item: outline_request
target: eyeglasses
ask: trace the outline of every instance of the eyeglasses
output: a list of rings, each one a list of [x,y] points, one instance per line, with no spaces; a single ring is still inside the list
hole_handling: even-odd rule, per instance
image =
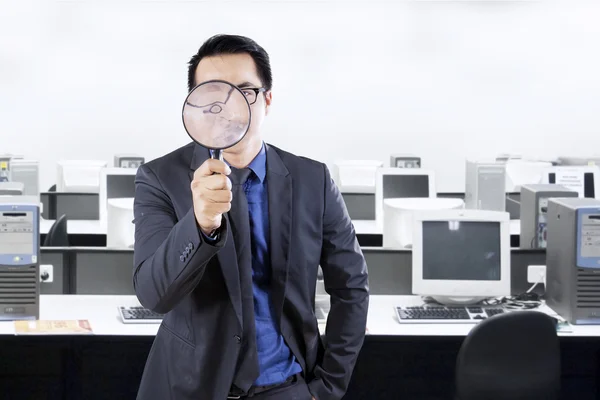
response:
[[[254,104],[257,100],[259,92],[260,93],[266,92],[266,88],[262,87],[260,88],[242,88],[240,89],[242,92],[246,97],[250,105]]]
[[[203,113],[208,113],[217,114],[221,112],[222,108],[221,104],[225,105],[228,101],[234,89],[233,86],[227,94],[225,101],[217,101],[207,105],[195,105],[186,100],[186,104],[192,107],[199,108],[209,108],[203,111]],[[258,97],[258,93],[262,93],[266,91],[266,88],[262,87],[263,88],[243,88],[239,90],[245,95],[247,100],[250,105],[252,105],[256,102]]]

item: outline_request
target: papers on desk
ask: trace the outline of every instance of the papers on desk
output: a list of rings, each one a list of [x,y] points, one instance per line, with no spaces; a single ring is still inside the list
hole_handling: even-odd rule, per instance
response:
[[[88,320],[37,320],[33,321],[15,321],[15,335],[62,335],[85,334],[92,334],[93,332]]]

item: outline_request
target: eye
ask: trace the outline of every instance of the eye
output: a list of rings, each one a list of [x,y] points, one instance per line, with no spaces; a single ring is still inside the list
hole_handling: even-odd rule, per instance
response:
[[[249,89],[244,89],[242,90],[244,94],[244,95],[248,97],[254,95],[254,91]]]

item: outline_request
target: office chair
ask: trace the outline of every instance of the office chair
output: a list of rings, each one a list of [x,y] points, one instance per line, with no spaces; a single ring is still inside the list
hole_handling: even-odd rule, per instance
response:
[[[56,192],[56,184],[55,184],[51,186],[48,190],[48,192]]]
[[[560,368],[560,354],[559,343],[556,331],[556,320],[542,313],[535,311],[516,311],[492,317],[481,322],[473,329],[464,341],[457,357],[456,380],[457,400],[557,400],[559,394],[561,373]]]
[[[62,216],[55,221],[45,238],[43,246],[48,247],[69,247],[69,242],[67,228],[67,216],[63,214]]]

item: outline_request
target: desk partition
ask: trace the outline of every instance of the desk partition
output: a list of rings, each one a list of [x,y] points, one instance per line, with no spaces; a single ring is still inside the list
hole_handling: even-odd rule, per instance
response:
[[[362,248],[362,249],[368,267],[370,292],[374,295],[412,295],[412,250],[405,250],[377,248]],[[527,282],[527,270],[529,265],[546,265],[546,254],[545,249],[511,249],[511,290],[513,295],[520,294],[528,290],[533,285]],[[539,284],[533,291],[539,294],[543,294],[544,286]]]
[[[99,195],[95,193],[52,192],[46,192],[40,194],[41,201],[43,205],[42,218],[52,220],[59,218],[62,214],[66,215],[69,220],[99,220]]]
[[[72,294],[107,294],[118,295],[135,294],[133,287],[133,250],[127,249],[121,249],[99,248],[91,247],[89,248],[81,248],[75,251],[74,256],[74,265],[72,269]]]
[[[71,247],[67,248],[41,248],[41,264],[52,264],[54,268],[54,283],[41,283],[41,294],[104,294],[121,295],[134,294],[132,279],[133,269],[133,250],[89,247]],[[366,247],[362,249],[369,271],[369,284],[372,295],[412,295],[412,254],[410,250],[402,250]],[[512,249],[511,254],[511,280],[512,294],[521,294],[532,286],[527,280],[527,269],[529,265],[546,265],[545,249]],[[539,284],[534,291],[539,294],[543,294],[544,286]]]
[[[134,294],[132,279],[133,269],[133,249],[119,249],[92,247],[68,247],[64,248],[41,248],[41,264],[53,264],[53,283],[41,282],[40,294],[98,294],[125,295]]]
[[[44,281],[40,282],[40,294],[66,294],[70,293],[69,288],[68,264],[69,248],[43,248],[40,255],[40,265],[52,265],[52,282]]]

